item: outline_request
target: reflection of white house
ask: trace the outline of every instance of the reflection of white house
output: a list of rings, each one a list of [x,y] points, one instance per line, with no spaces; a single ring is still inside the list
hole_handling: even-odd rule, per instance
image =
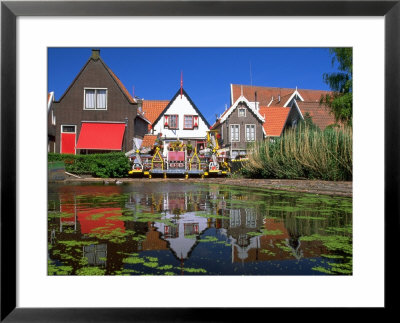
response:
[[[178,90],[178,91],[165,108],[159,115],[152,125],[153,133],[157,135],[161,133],[163,138],[167,141],[173,141],[180,140],[185,142],[190,141],[193,147],[204,145],[206,137],[206,131],[209,130],[210,125],[204,117],[183,88]]]
[[[196,243],[196,237],[193,236],[198,235],[207,228],[207,218],[198,216],[197,217],[195,212],[190,212],[179,215],[179,218],[175,220],[176,215],[167,212],[165,216],[161,219],[167,219],[176,224],[174,226],[161,223],[154,223],[157,230],[163,234],[163,238],[169,242],[170,247],[179,259],[187,259],[189,253]]]

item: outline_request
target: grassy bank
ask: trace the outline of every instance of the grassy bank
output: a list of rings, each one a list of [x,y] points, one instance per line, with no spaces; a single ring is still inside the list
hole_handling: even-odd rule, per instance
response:
[[[243,175],[254,178],[304,179],[339,180],[345,181],[352,180],[352,128],[346,128],[342,129],[332,128],[322,131],[316,128],[308,126],[304,124],[300,124],[296,129],[288,129],[282,137],[273,141],[268,140],[257,142],[250,151],[248,162],[245,163],[243,170]]]
[[[103,178],[117,178],[126,177],[131,168],[129,160],[124,153],[116,152],[117,153],[98,154],[82,155],[64,154],[48,153],[48,162],[63,161],[65,165],[65,170],[68,172],[79,175],[90,175]]]

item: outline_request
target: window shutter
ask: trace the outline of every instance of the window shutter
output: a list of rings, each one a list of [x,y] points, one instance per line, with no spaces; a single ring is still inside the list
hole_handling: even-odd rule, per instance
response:
[[[165,115],[164,118],[164,126],[167,127],[169,126],[169,116]]]
[[[193,119],[193,127],[198,127],[198,116],[194,116]]]

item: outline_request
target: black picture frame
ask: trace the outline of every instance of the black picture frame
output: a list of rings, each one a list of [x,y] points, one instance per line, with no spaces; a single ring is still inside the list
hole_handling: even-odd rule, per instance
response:
[[[16,20],[18,16],[384,16],[385,20],[385,149],[384,157],[385,163],[385,303],[384,310],[392,310],[396,304],[390,291],[399,285],[398,275],[389,275],[398,251],[396,239],[399,229],[399,141],[400,75],[400,1],[367,1],[265,1],[101,1],[92,6],[92,2],[78,1],[1,1],[1,8],[1,286],[1,322],[139,322],[234,321],[238,320],[243,313],[251,319],[255,319],[263,309],[233,308],[162,308],[17,308],[16,273],[16,193],[17,189],[16,182],[16,54]],[[287,319],[290,311],[284,308],[274,309],[280,311]]]

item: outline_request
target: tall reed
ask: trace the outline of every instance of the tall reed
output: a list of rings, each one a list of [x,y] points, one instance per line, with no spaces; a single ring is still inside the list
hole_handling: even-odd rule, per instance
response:
[[[290,129],[286,130],[283,136],[274,140],[267,139],[263,141],[258,142],[250,149],[248,161],[244,166],[244,173],[251,177],[274,178],[300,179],[304,178],[311,179],[334,180],[352,180],[352,127],[338,128],[330,128],[322,131],[317,128],[301,123],[294,129]]]

